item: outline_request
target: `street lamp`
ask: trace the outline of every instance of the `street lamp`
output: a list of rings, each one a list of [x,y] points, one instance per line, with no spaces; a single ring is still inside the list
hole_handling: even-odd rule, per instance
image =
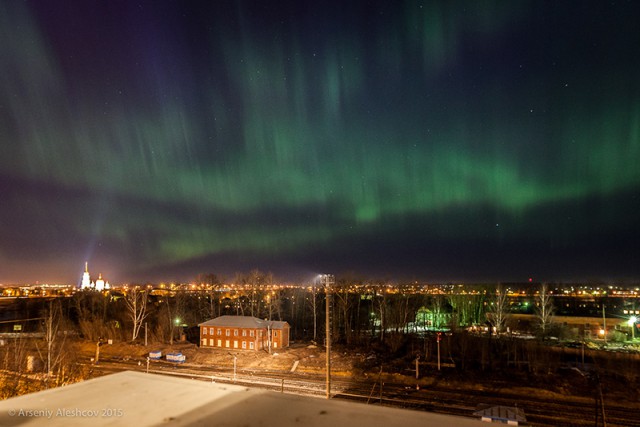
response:
[[[632,342],[635,338],[635,326],[638,320],[636,316],[631,316],[628,321],[628,325],[631,327],[632,335]]]
[[[179,327],[180,323],[181,323],[181,319],[180,318],[176,318],[175,321],[175,325],[176,326],[172,327],[171,334],[171,340],[173,343],[173,339],[175,332],[175,327]],[[181,337],[178,337],[178,341],[180,338]]]

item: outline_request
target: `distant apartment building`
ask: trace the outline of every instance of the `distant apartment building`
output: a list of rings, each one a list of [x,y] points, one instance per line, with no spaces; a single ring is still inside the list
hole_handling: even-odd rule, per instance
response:
[[[247,350],[257,351],[262,350],[275,350],[289,346],[290,326],[286,321],[270,321],[248,316],[238,316],[224,315],[198,325],[200,329],[200,343],[201,347]]]

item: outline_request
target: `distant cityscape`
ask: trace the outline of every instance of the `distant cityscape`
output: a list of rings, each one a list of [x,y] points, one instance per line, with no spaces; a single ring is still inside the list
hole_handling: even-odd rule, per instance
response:
[[[78,285],[53,283],[0,284],[0,298],[37,298],[70,297],[79,292],[99,292],[105,294],[124,295],[132,289],[143,289],[153,296],[174,296],[178,293],[196,294],[213,292],[230,296],[245,293],[258,286],[268,294],[293,289],[322,289],[321,283],[289,283],[273,280],[268,283],[236,283],[216,280],[214,284],[204,276],[202,281],[193,281],[186,283],[169,282],[153,283],[132,283],[110,284],[101,273],[92,281],[87,263]],[[555,314],[570,316],[621,316],[640,315],[640,284],[630,285],[595,283],[547,283],[548,291],[554,300]],[[334,287],[342,292],[353,294],[359,294],[363,297],[384,293],[388,295],[471,296],[491,295],[495,292],[497,283],[448,283],[444,284],[415,282],[405,283],[397,283],[386,281],[367,281],[348,279],[337,277]],[[540,292],[540,284],[531,279],[527,282],[499,284],[505,290],[509,303],[509,311],[513,313],[532,313]]]
[[[187,283],[171,282],[162,282],[158,283],[126,283],[106,286],[102,289],[93,287],[85,288],[74,285],[59,283],[44,283],[0,284],[0,296],[9,297],[37,297],[70,296],[76,292],[85,290],[122,292],[132,288],[145,289],[159,293],[181,291],[202,291],[214,289],[220,291],[239,290],[246,289],[249,285],[230,282],[216,285],[192,282]],[[444,284],[412,282],[411,283],[367,282],[352,283],[348,285],[354,292],[367,291],[376,288],[384,287],[386,292],[391,294],[402,293],[412,294],[473,295],[485,294],[497,284],[487,283],[448,283]],[[585,298],[608,297],[635,298],[640,297],[640,285],[600,285],[573,283],[550,283],[550,291],[554,297],[576,297]],[[537,287],[540,283],[502,283],[506,288],[509,297],[516,297],[535,296],[538,292]],[[268,289],[309,288],[316,284],[294,283],[287,283],[283,282],[264,285]]]

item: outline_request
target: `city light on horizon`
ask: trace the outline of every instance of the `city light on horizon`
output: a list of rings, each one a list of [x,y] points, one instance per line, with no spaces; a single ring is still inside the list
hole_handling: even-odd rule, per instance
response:
[[[3,2],[0,6],[0,31],[5,45],[0,64],[0,134],[6,143],[0,145],[0,283],[80,283],[85,260],[112,284],[192,282],[201,274],[214,273],[229,282],[239,271],[266,270],[282,281],[309,284],[315,270],[398,282],[465,283],[519,282],[632,283],[639,282],[640,198],[640,104],[638,2],[587,2],[577,15],[574,4],[559,2],[442,3],[388,2],[284,2],[266,8],[229,2],[175,2],[145,7],[127,2],[96,9],[76,0],[53,5],[48,2]]]

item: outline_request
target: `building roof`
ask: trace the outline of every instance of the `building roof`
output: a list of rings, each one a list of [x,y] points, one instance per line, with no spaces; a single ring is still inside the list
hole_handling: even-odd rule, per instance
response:
[[[269,322],[272,329],[284,329],[285,327],[289,327],[289,326],[288,322],[284,321],[271,321]]]
[[[419,425],[425,427],[437,426],[476,427],[485,425],[479,419],[459,417],[395,408],[281,393],[239,386],[129,371],[105,376],[70,385],[0,401],[0,425],[8,427],[35,427],[45,425],[49,427],[70,427],[91,425],[96,427],[124,425],[146,427],[163,425],[170,426],[220,425],[231,426],[260,426],[277,425],[281,427],[297,426],[318,427],[329,425],[333,427],[351,427],[355,424],[371,427],[387,427]]]
[[[282,329],[289,324],[284,321],[269,321],[250,316],[240,316],[224,315],[199,324],[198,326],[216,326],[227,327],[250,328],[265,328],[270,327],[274,329]]]
[[[494,420],[507,421],[511,421],[526,422],[525,414],[523,409],[516,407],[503,406],[499,405],[481,409],[473,413],[474,415],[486,418],[490,418]]]

